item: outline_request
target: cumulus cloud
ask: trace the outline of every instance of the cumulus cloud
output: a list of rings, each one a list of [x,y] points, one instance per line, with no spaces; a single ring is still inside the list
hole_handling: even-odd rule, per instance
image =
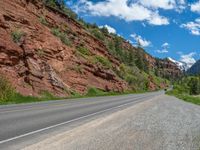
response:
[[[196,61],[194,58],[194,56],[197,54],[194,52],[192,52],[188,54],[182,54],[180,57],[180,61],[185,63],[189,66],[187,67],[191,67]]]
[[[166,53],[170,52],[166,49],[161,49],[163,50],[158,50],[155,52],[160,53]]]
[[[169,48],[169,43],[165,42],[166,43],[163,43],[161,47],[164,48]]]
[[[161,50],[156,50],[157,53],[168,53],[170,51],[168,51],[170,44],[166,42],[161,45]]]
[[[143,47],[147,47],[151,45],[151,42],[143,38],[139,35],[135,34],[131,34],[130,36],[139,44]]]
[[[113,27],[112,27],[106,24],[107,25],[102,26],[98,26],[101,28],[105,27],[108,31],[110,33],[114,33],[115,35],[116,31]]]
[[[190,31],[191,34],[196,35],[200,35],[200,18],[198,18],[193,22],[189,22],[181,25],[180,27],[184,28]]]
[[[77,5],[76,10],[79,11],[83,11],[87,12],[89,11],[91,15],[98,16],[103,16],[107,17],[112,16],[117,17],[126,21],[145,21],[153,25],[167,25],[169,24],[169,20],[165,17],[160,15],[158,9],[154,10],[150,8],[157,8],[170,9],[172,4],[170,3],[165,4],[167,3],[162,4],[162,0],[158,0],[161,2],[157,5],[155,0],[149,0],[153,2],[148,4],[148,1],[144,0],[143,1],[143,2],[138,1],[122,0],[109,0],[97,2],[95,3],[90,0],[80,0]],[[166,1],[170,1],[172,0],[168,0]]]
[[[176,4],[175,0],[139,0],[141,1],[139,2],[145,6],[155,8],[169,9],[173,9],[174,8]]]
[[[197,2],[192,4],[191,5],[191,11],[195,12],[200,13],[200,1]]]

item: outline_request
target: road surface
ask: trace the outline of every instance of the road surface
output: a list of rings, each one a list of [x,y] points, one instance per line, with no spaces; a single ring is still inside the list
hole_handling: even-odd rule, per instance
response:
[[[136,94],[117,96],[100,97],[92,98],[87,98],[68,100],[55,101],[36,103],[17,105],[4,106],[0,106],[0,149],[13,149],[21,149],[28,146],[38,142],[46,138],[52,137],[57,134],[74,128],[90,120],[90,119],[94,119],[102,115],[106,116],[112,113],[126,108],[134,105],[140,102],[147,101],[160,95],[163,95],[163,92],[152,92],[154,93],[140,94]]]

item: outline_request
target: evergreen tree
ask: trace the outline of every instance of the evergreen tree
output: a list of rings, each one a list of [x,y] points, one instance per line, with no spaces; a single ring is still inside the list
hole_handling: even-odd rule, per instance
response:
[[[200,88],[199,79],[195,77],[192,77],[189,82],[190,92],[191,95],[196,95],[200,94]]]

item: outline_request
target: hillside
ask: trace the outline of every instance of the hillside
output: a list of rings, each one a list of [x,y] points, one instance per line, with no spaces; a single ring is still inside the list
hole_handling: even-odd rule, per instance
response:
[[[199,60],[194,64],[193,64],[191,68],[188,69],[187,74],[192,75],[196,75],[200,74],[200,60]]]
[[[57,96],[68,96],[75,93],[85,94],[91,87],[107,91],[114,91],[118,92],[131,91],[155,90],[167,86],[167,81],[163,78],[170,79],[175,79],[183,74],[176,64],[166,59],[157,59],[148,54],[141,48],[134,47],[128,42],[122,38],[113,34],[109,34],[105,28],[99,29],[96,25],[92,25],[84,22],[83,20],[77,19],[75,14],[66,8],[61,8],[54,4],[44,4],[38,0],[11,0],[7,1],[0,1],[0,71],[3,77],[4,75],[18,92],[24,95],[32,95],[37,96],[46,91],[50,92]]]

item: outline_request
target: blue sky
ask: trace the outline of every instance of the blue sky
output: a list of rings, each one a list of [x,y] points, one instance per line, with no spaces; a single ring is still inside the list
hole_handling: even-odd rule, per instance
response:
[[[67,3],[68,6],[78,13],[79,17],[83,18],[86,22],[95,23],[99,26],[106,26],[111,32],[115,32],[131,42],[135,44],[139,41],[146,51],[156,57],[164,58],[167,57],[171,57],[177,60],[180,60],[187,63],[192,63],[199,58],[200,54],[200,0],[133,0],[68,0]]]

